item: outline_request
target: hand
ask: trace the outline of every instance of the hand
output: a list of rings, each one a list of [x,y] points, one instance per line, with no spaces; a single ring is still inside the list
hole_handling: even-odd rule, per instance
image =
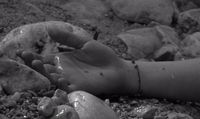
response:
[[[55,41],[63,45],[71,46],[76,49],[70,52],[59,53],[54,55],[48,56],[50,55],[42,56],[31,52],[25,51],[21,53],[21,57],[25,62],[28,65],[37,71],[49,78],[51,82],[55,84],[60,88],[69,92],[77,90],[83,90],[96,95],[105,94],[128,94],[136,92],[138,87],[137,71],[135,69],[134,65],[131,63],[121,59],[115,55],[115,53],[108,47],[98,42],[91,39],[87,40],[74,34],[55,27],[55,29],[51,27],[47,28],[49,35]]]

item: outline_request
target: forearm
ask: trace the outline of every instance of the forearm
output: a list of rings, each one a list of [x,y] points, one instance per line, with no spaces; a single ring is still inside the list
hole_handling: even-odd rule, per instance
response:
[[[170,62],[137,62],[140,77],[141,83],[141,89],[144,96],[161,98],[174,99],[187,100],[200,101],[200,59],[193,59],[191,60],[178,61]]]

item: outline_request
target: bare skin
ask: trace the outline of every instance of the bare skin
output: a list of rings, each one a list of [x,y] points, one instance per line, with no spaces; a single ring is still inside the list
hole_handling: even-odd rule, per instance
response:
[[[96,41],[89,41],[84,43],[81,49],[77,49],[73,51],[61,53],[44,57],[38,55],[30,52],[25,51],[21,53],[21,57],[25,62],[28,65],[37,71],[44,75],[50,79],[52,83],[56,84],[59,88],[64,90],[70,92],[77,90],[83,90],[95,95],[99,95],[106,94],[104,95],[113,94],[119,94],[123,95],[128,94],[133,94],[137,93],[138,89],[138,76],[133,64],[129,61],[123,60],[116,56],[114,52],[108,47]]]
[[[182,61],[170,62],[141,62],[137,61],[135,65],[130,61],[123,60],[116,56],[114,52],[108,47],[96,41],[92,40],[87,40],[74,35],[70,33],[61,32],[58,30],[50,30],[50,34],[55,41],[60,43],[64,45],[70,46],[76,48],[73,51],[50,55],[43,57],[39,55],[29,52],[24,52],[20,53],[21,58],[25,61],[26,64],[50,79],[52,83],[57,85],[61,89],[70,92],[78,90],[82,90],[90,93],[96,95],[106,94],[107,95],[111,94],[126,95],[133,95],[139,92],[145,96],[159,98],[175,99],[195,101],[200,101],[199,91],[200,79],[199,80],[200,74],[198,73],[200,69],[199,59],[195,59]]]

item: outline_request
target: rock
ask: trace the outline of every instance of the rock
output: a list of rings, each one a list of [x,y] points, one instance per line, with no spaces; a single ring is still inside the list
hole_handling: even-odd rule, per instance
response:
[[[0,84],[0,96],[5,95],[5,93],[2,86]]]
[[[57,107],[54,114],[50,119],[82,119],[84,118],[79,118],[79,116],[77,112],[76,113],[75,109],[67,105],[59,105],[61,106],[57,106]]]
[[[9,118],[2,114],[0,114],[0,119],[9,119]]]
[[[192,58],[199,57],[200,55],[200,32],[197,32],[188,36],[181,42],[182,44],[182,55],[186,56],[187,57],[191,57],[189,58],[194,57]]]
[[[170,44],[166,45],[165,45],[158,50],[154,53],[154,60],[157,61],[174,61],[175,56],[178,51],[178,47],[174,45]]]
[[[65,10],[71,14],[72,14],[72,16],[76,17],[76,19],[83,23],[88,24],[93,24],[98,22],[103,19],[108,11],[108,8],[104,5],[102,1],[98,0],[73,0],[69,1],[65,4],[60,7]]]
[[[19,100],[21,97],[22,93],[16,92],[10,97],[10,99],[15,101],[15,102],[19,101]]]
[[[173,15],[175,11],[172,0],[107,0],[110,4],[112,8],[116,15],[123,19],[133,22],[146,23],[148,23],[152,21],[156,21],[161,23],[162,24],[167,24],[167,25],[171,24]]]
[[[62,35],[67,33],[72,34],[78,37],[84,38],[89,41],[92,37],[86,31],[79,27],[74,26],[68,23],[57,21],[49,21],[47,22],[42,22],[21,26],[12,30],[11,32],[6,35],[4,39],[0,42],[0,51],[3,55],[12,59],[20,61],[20,59],[17,55],[17,51],[24,50],[34,52],[43,55],[50,54],[58,52],[58,47],[57,49],[58,44],[56,42],[57,39],[66,39],[66,42],[70,41],[69,46],[73,41],[73,44],[75,39],[71,38],[72,37],[63,38]]]
[[[46,117],[49,117],[53,115],[56,107],[57,106],[52,99],[47,97],[43,97],[40,101],[37,107],[38,110],[40,114],[41,114]]]
[[[176,112],[168,114],[168,119],[194,119],[192,117],[187,114],[179,113],[174,113]]]
[[[13,93],[18,92],[30,90],[35,91],[39,91],[42,89],[49,89],[50,87],[50,81],[45,77],[34,70],[25,65],[18,63],[15,61],[14,60],[1,58],[0,61],[0,84],[6,93],[11,94],[15,94]]]
[[[175,0],[176,6],[177,6],[179,11],[181,12],[192,9],[198,8],[192,1],[188,0]]]
[[[155,116],[154,119],[167,119],[167,117],[163,116]]]
[[[80,118],[81,119],[119,119],[112,109],[106,104],[105,105],[104,101],[103,101],[96,97],[86,92],[81,91],[77,91],[73,92],[68,95],[69,99],[69,101],[73,106],[77,112]]]
[[[105,99],[104,103],[105,101],[105,105],[106,103],[109,107],[111,104],[109,99]]]
[[[155,114],[157,110],[157,108],[149,106],[141,106],[136,108],[135,107],[134,112],[137,116],[138,117],[145,119],[154,119]]]
[[[55,103],[58,105],[66,104],[69,103],[68,96],[66,92],[59,89],[58,88],[55,92],[53,97],[52,98],[52,99],[54,102]]]
[[[6,107],[13,108],[15,108],[17,104],[16,100],[11,99],[11,97],[9,96],[1,96],[0,100],[1,104],[2,105]]]
[[[200,6],[200,1],[198,0],[190,0],[193,2],[197,5]]]
[[[7,96],[1,96],[0,101],[2,104],[3,105],[7,107],[14,108],[12,107],[16,107],[17,104],[21,97],[21,93],[17,92],[15,94]]]
[[[200,17],[199,19],[200,13],[200,9],[190,9],[192,10],[185,11],[179,14],[178,17],[178,25],[182,31],[182,32],[187,33],[187,32],[192,33],[193,33],[200,30]]]
[[[154,52],[161,48],[164,45],[169,44],[174,45],[179,44],[179,40],[177,35],[175,31],[171,28],[167,26],[163,26],[161,25],[159,26],[143,28],[140,28],[127,31],[119,34],[117,37],[123,41],[126,45],[128,49],[127,48],[127,53],[135,59],[141,59],[154,54]]]

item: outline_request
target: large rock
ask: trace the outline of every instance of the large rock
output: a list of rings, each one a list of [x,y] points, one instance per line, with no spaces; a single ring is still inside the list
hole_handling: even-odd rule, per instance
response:
[[[182,54],[187,57],[191,57],[189,58],[194,57],[192,58],[199,57],[200,55],[200,32],[197,32],[188,36],[181,42],[182,46]]]
[[[193,2],[197,5],[200,6],[200,1],[198,0],[190,0]]]
[[[60,7],[67,11],[68,12],[72,15],[74,16],[72,17],[77,17],[75,18],[83,23],[90,24],[92,24],[98,22],[103,19],[105,15],[108,11],[108,8],[104,5],[102,1],[98,0],[73,0],[69,1],[65,4]]]
[[[163,25],[159,26],[151,27],[135,29],[124,32],[118,35],[118,38],[124,41],[124,42],[128,48],[127,53],[133,57],[134,59],[138,59],[147,57],[153,55],[155,51],[156,51],[162,47],[164,45],[168,44],[175,45],[179,43],[179,40],[177,35],[175,31],[171,28],[167,26],[162,26]]]
[[[33,70],[27,66],[16,62],[14,60],[6,59],[0,59],[0,84],[6,93],[11,94],[15,93],[16,92],[26,91],[28,90],[39,91],[43,89],[49,89],[50,87],[50,83],[48,79],[42,75]]]
[[[43,98],[40,102],[38,106],[39,111],[40,111],[43,116],[48,116],[48,118],[53,119],[119,119],[115,113],[105,102],[89,93],[82,91],[74,91],[67,95],[67,93],[63,91],[58,89],[52,98]]]
[[[200,30],[200,16],[199,18],[200,14],[200,9],[190,9],[192,10],[185,11],[179,14],[178,17],[178,26],[181,28],[182,32],[187,32],[192,33]]]
[[[0,114],[0,118],[3,119],[9,119],[9,118],[2,114]]]
[[[5,36],[5,37],[0,43],[0,52],[5,56],[15,60],[19,59],[16,54],[17,54],[17,51],[24,50],[34,52],[43,55],[59,52],[57,47],[59,45],[55,42],[56,38],[61,38],[63,34],[67,33],[70,34],[70,33],[76,36],[84,37],[86,39],[91,39],[91,36],[86,31],[79,27],[74,26],[71,24],[63,22],[57,21],[50,21],[46,22],[42,22],[31,24],[25,25],[14,29],[9,33]],[[69,37],[65,37],[61,39],[63,39],[67,41],[65,42],[76,42],[75,39]]]
[[[188,10],[197,8],[197,5],[195,4],[190,0],[174,0],[175,4],[177,8],[178,9],[177,14],[179,10],[179,12],[187,11]]]
[[[154,117],[156,113],[156,112],[158,109],[154,107],[150,106],[142,106],[135,108],[133,111],[133,113],[137,115],[137,117],[144,119],[154,119]]]
[[[148,23],[151,21],[155,21],[159,22],[163,24],[167,24],[169,25],[172,21],[172,17],[174,13],[174,8],[172,0],[107,0],[111,5],[112,9],[114,10],[115,14],[121,18],[129,21],[136,22]]]
[[[101,100],[98,98],[86,92],[80,91],[75,91],[77,92],[73,92],[68,95],[69,99],[69,101],[73,106],[77,112],[80,118],[81,119],[119,119],[111,108]]]
[[[177,46],[170,44],[167,45],[165,45],[158,50],[154,53],[154,58],[152,58],[156,61],[173,61],[178,58],[174,56],[177,54],[178,48]]]
[[[174,113],[176,112],[168,114],[168,119],[192,119],[194,118],[188,115],[189,114],[179,113]]]
[[[66,105],[59,105],[58,107],[57,105],[54,115],[50,118],[48,119],[83,119],[78,117],[80,116],[78,114],[73,107]]]

